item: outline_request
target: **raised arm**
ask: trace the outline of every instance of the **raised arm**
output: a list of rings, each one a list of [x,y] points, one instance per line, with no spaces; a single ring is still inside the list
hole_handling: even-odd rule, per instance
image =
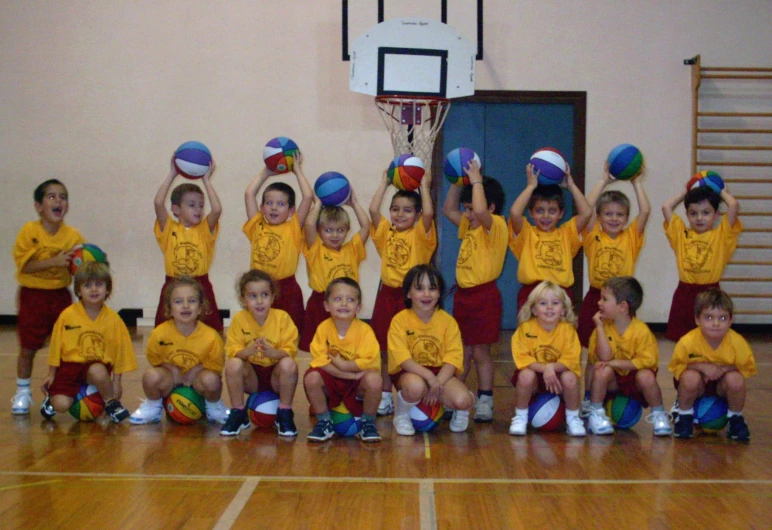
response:
[[[472,188],[472,208],[475,215],[485,230],[489,230],[493,222],[493,218],[487,203],[487,198],[484,191],[483,180],[479,165],[476,161],[472,160],[464,170],[469,177]]]
[[[459,186],[450,184],[443,207],[443,212],[446,218],[455,225],[459,226],[463,215],[460,209],[460,196],[463,189]]]
[[[665,218],[666,222],[670,223],[672,215],[675,209],[684,199],[688,190],[685,185],[681,191],[677,194],[665,202],[662,208],[662,212]]]
[[[734,226],[739,214],[739,201],[732,196],[729,192],[726,186],[721,192],[721,197],[725,203],[727,207],[726,215],[729,226]]]
[[[370,220],[367,214],[361,206],[357,199],[353,186],[351,189],[351,194],[347,204],[351,206],[360,225],[359,235],[362,242],[364,245],[366,243],[369,237],[370,229]]]
[[[296,215],[301,226],[304,224],[309,212],[314,196],[313,191],[303,171],[303,157],[299,151],[293,165],[293,172],[297,179],[301,194],[301,200],[296,209]]]
[[[369,206],[369,213],[372,225],[376,227],[380,224],[381,216],[381,210],[382,204],[386,190],[389,184],[388,178],[386,169],[384,170],[382,176],[381,181]]]
[[[248,220],[252,218],[259,213],[259,208],[256,197],[258,192],[265,182],[266,180],[272,173],[264,165],[259,174],[255,176],[247,187],[245,193],[245,201],[247,217]]]
[[[566,187],[572,195],[577,212],[576,219],[576,227],[578,232],[581,232],[586,226],[592,214],[592,210],[587,200],[580,189],[576,185],[572,177],[569,166],[564,182]]]
[[[212,159],[208,170],[202,178],[202,182],[208,196],[210,204],[210,211],[207,217],[209,229],[213,234],[222,212],[222,206],[219,198],[211,182],[211,179],[216,167],[214,159]]]
[[[640,175],[633,180],[632,184],[637,201],[639,211],[637,219],[639,234],[643,234],[651,213],[651,206],[643,186],[643,178],[645,174],[645,166],[641,171]]]
[[[434,205],[431,196],[431,188],[432,178],[431,171],[427,170],[422,179],[420,184],[422,207],[422,211],[421,213],[424,230],[428,233],[431,229],[434,217]]]
[[[510,209],[510,217],[509,222],[516,236],[521,232],[525,219],[524,214],[530,200],[534,191],[538,185],[538,170],[535,174],[533,170],[534,165],[529,163],[526,167],[527,184],[525,188],[513,203]]]
[[[161,184],[154,199],[154,207],[157,221],[158,221],[161,231],[164,230],[169,214],[166,208],[165,201],[174,180],[178,174],[173,157],[171,158],[170,165],[170,170],[166,177]]]
[[[314,194],[312,202],[311,208],[306,217],[304,225],[304,234],[306,245],[310,248],[314,243],[317,237],[317,228],[316,226],[318,217],[322,207],[321,201]]]
[[[589,231],[593,228],[597,219],[596,208],[600,196],[605,189],[614,179],[610,174],[608,170],[609,166],[607,161],[604,166],[604,171],[603,175],[596,185],[587,196],[587,201],[590,206],[591,212],[591,216],[585,228]]]

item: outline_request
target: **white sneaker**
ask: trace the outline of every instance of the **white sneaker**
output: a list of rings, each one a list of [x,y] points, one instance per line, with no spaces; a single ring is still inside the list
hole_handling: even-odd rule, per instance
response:
[[[654,436],[671,436],[673,429],[670,420],[670,415],[664,410],[662,411],[655,411],[648,415],[645,419],[648,422],[653,424]]]
[[[215,403],[205,402],[205,406],[207,419],[210,423],[216,423],[222,425],[226,422],[228,415],[228,409],[224,405],[220,399]]]
[[[381,416],[393,414],[394,410],[394,403],[393,394],[384,392],[380,401],[377,411],[377,415]]]
[[[567,430],[567,435],[577,437],[582,437],[586,436],[586,430],[582,419],[577,415],[575,416],[567,416],[566,420]]]
[[[585,399],[581,401],[580,417],[584,418],[588,418],[589,417],[592,410],[591,403],[590,399]]]
[[[512,418],[509,430],[510,435],[518,436],[522,436],[526,435],[528,422],[527,416],[523,415],[516,415]]]
[[[492,422],[493,414],[493,400],[492,396],[482,395],[476,400],[474,420],[477,423],[488,423]]]
[[[162,400],[152,401],[143,399],[138,409],[130,415],[129,422],[136,425],[140,424],[157,423],[161,421],[163,414],[163,407]]]
[[[469,422],[469,411],[459,410],[455,410],[450,421],[449,425],[450,431],[455,432],[463,432],[467,430]]]
[[[604,409],[592,409],[589,416],[588,423],[590,432],[597,435],[608,435],[613,434],[615,430],[610,420],[606,415]]]
[[[407,436],[411,436],[415,434],[415,429],[411,420],[409,414],[403,414],[399,415],[395,414],[393,421],[394,427],[398,435]]]
[[[29,414],[29,411],[33,404],[32,393],[27,390],[22,391],[18,391],[13,397],[11,401],[12,405],[11,411],[13,415],[25,415]]]

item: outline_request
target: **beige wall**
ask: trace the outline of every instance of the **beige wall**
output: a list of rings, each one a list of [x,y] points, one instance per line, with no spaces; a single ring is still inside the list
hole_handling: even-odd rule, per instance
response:
[[[230,1],[220,2],[193,0],[83,2],[79,1],[4,0],[0,17],[0,112],[3,179],[0,269],[0,314],[14,314],[15,279],[10,250],[21,224],[35,218],[31,196],[34,185],[49,177],[61,178],[70,190],[71,206],[67,221],[109,252],[117,283],[111,304],[114,308],[155,306],[163,274],[162,258],[152,234],[153,196],[166,173],[171,152],[181,142],[195,138],[208,144],[219,164],[214,183],[224,205],[220,238],[211,274],[221,307],[238,308],[232,284],[248,264],[249,243],[240,231],[245,218],[242,192],[259,168],[263,143],[273,136],[288,135],[298,142],[306,155],[306,172],[311,180],[324,171],[339,170],[352,180],[360,199],[366,206],[391,155],[388,137],[369,97],[348,92],[348,64],[341,61],[339,0]],[[522,2],[485,0],[485,60],[477,64],[477,88],[512,90],[580,90],[588,92],[587,155],[588,185],[594,185],[608,149],[622,141],[635,143],[645,152],[648,169],[647,186],[654,210],[638,271],[648,295],[640,316],[649,321],[664,321],[677,280],[672,253],[662,235],[660,205],[673,191],[673,179],[684,180],[689,176],[690,122],[690,73],[682,60],[699,53],[707,65],[769,66],[772,48],[772,5],[767,1],[647,0]],[[362,316],[369,317],[377,285],[379,261],[373,246],[368,244],[369,258],[361,269],[366,300]],[[297,279],[305,287],[306,275],[302,264]],[[524,161],[513,161],[513,171],[520,171]]]

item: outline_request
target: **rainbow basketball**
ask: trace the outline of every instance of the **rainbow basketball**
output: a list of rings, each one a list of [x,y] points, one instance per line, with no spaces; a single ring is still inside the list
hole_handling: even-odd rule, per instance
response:
[[[107,263],[107,254],[94,244],[84,243],[84,244],[75,246],[70,263],[70,272],[74,275],[78,268],[85,262],[94,261],[102,263]]]
[[[340,206],[346,203],[349,199],[351,192],[351,188],[348,179],[340,173],[334,171],[330,171],[319,176],[315,183],[314,188],[315,193],[324,206]]]
[[[196,391],[192,387],[184,386],[179,386],[174,388],[170,394],[164,399],[164,405],[168,418],[179,424],[188,425],[196,423],[203,415],[205,411],[205,404],[203,396]]]
[[[611,176],[618,180],[630,180],[636,178],[642,171],[644,160],[642,153],[638,148],[630,144],[620,144],[613,148],[609,154],[607,160]]]
[[[97,388],[93,385],[81,385],[80,389],[74,399],[73,403],[69,409],[69,413],[77,420],[82,421],[93,421],[101,415],[105,408],[105,404],[101,395],[97,392]]]
[[[299,149],[296,143],[289,138],[280,136],[269,140],[265,146],[263,152],[263,157],[266,167],[270,170],[276,173],[284,173],[292,171],[295,159],[297,156]]]
[[[254,426],[266,428],[274,426],[279,405],[279,398],[277,394],[271,390],[267,390],[250,394],[246,402],[246,406],[250,420]]]
[[[696,187],[706,186],[719,194],[724,189],[725,185],[721,176],[717,172],[707,170],[696,173],[687,183],[687,189],[690,190]]]
[[[196,141],[190,141],[184,143],[178,147],[174,154],[174,164],[179,173],[183,176],[192,179],[198,179],[205,175],[209,169],[212,159],[211,153],[205,145]]]
[[[530,162],[534,167],[534,173],[538,170],[538,182],[542,185],[547,185],[560,184],[564,178],[568,167],[565,159],[561,153],[554,148],[546,147],[536,151],[530,158]]]
[[[348,409],[342,401],[339,405],[331,409],[330,412],[333,425],[333,429],[335,433],[342,437],[349,437],[354,436],[361,430],[361,422],[360,418],[355,417]]]
[[[413,191],[419,187],[422,178],[425,173],[425,169],[422,159],[412,154],[408,153],[397,156],[391,163],[388,169],[387,174],[390,183],[400,190],[407,191]]]
[[[640,402],[633,398],[621,394],[617,394],[605,401],[605,410],[612,423],[619,429],[628,429],[633,427],[640,419],[642,415],[642,406]]]
[[[473,159],[481,166],[481,162],[479,157],[472,149],[461,147],[449,152],[444,161],[444,174],[450,183],[460,186],[470,185],[469,179],[465,172],[465,169]]]
[[[728,409],[728,404],[726,399],[713,395],[700,397],[694,404],[695,419],[704,432],[712,433],[721,431],[727,425],[728,421],[727,415]]]
[[[437,427],[441,422],[445,411],[443,405],[438,402],[431,406],[426,405],[422,402],[421,401],[410,409],[410,417],[414,427],[417,432],[427,432]]]
[[[537,395],[530,400],[528,411],[528,420],[532,427],[541,431],[556,431],[566,422],[565,405],[560,396],[552,393],[545,392]]]

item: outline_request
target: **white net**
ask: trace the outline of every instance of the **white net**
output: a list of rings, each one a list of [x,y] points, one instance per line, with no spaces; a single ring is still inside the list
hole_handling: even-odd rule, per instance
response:
[[[442,127],[450,107],[450,100],[443,98],[436,98],[412,96],[376,96],[375,102],[385,126],[390,133],[395,156],[407,153],[416,154],[426,165],[431,165],[432,155],[435,139]]]

